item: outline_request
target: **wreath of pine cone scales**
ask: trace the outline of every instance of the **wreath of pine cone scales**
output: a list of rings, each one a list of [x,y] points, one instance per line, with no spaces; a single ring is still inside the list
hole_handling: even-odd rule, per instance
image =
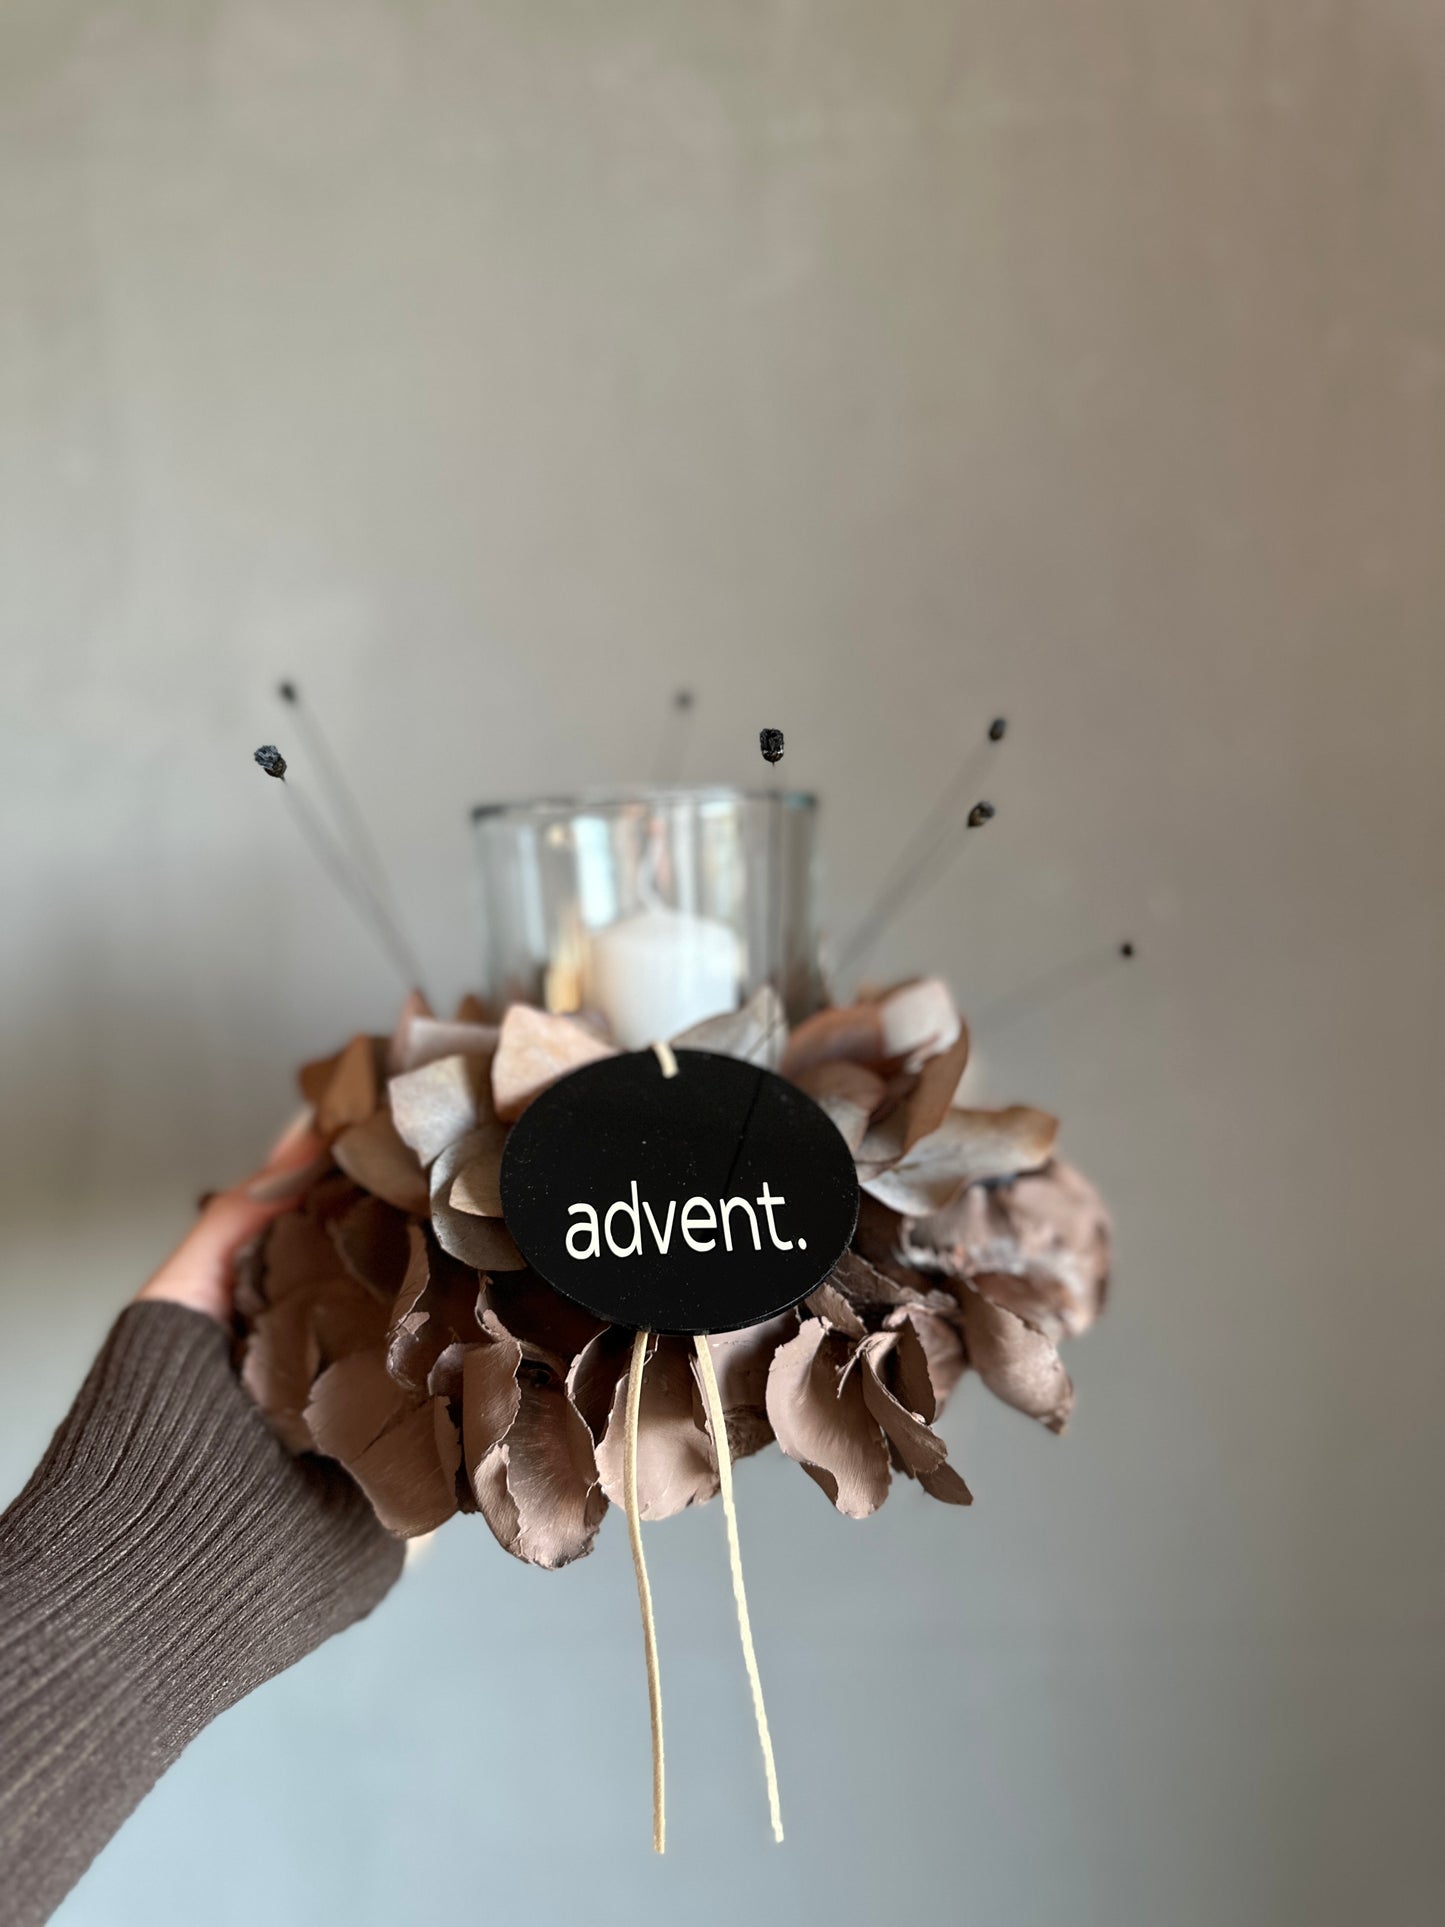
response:
[[[471,998],[449,1022],[412,996],[390,1040],[362,1035],[299,1074],[326,1153],[272,1194],[295,1201],[240,1262],[236,1332],[243,1381],[289,1449],[337,1458],[358,1481],[386,1527],[406,1537],[431,1531],[457,1511],[480,1511],[503,1548],[535,1566],[558,1568],[589,1552],[610,1501],[621,1501],[625,1389],[633,1333],[601,1323],[528,1270],[502,1219],[497,1176],[508,1129],[535,1096],[564,1074],[616,1050],[593,1021],[513,1004],[494,1026]],[[1109,1219],[1093,1186],[1052,1154],[1058,1121],[1026,1105],[979,1111],[954,1104],[969,1037],[945,985],[926,978],[811,1017],[786,1034],[774,992],[670,1040],[675,1047],[714,1050],[778,1068],[828,1112],[856,1159],[863,1201],[852,1249],[796,1311],[709,1340],[734,1459],[776,1442],[848,1517],[865,1517],[883,1503],[896,1472],[950,1504],[971,1501],[932,1424],[964,1373],[1057,1433],[1074,1399],[1057,1341],[1084,1332],[1103,1306],[1109,1266]],[[641,1391],[638,1476],[641,1517],[660,1520],[719,1492],[718,1467],[689,1338],[653,1338]]]

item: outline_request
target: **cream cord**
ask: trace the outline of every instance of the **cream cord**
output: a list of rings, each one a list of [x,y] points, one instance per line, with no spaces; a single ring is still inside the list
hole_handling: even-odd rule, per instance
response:
[[[711,1353],[705,1335],[696,1335],[695,1344],[710,1429],[717,1454],[720,1488],[726,1524],[732,1582],[741,1642],[763,1760],[773,1836],[781,1844],[783,1835],[777,1774],[750,1623],[741,1560],[726,1423]],[[624,1455],[625,1500],[646,1648],[653,1754],[654,1849],[663,1853],[665,1833],[663,1731],[654,1617],[642,1546],[637,1489],[637,1450],[642,1376],[649,1334],[644,1329],[635,1335],[628,1385]],[[675,1054],[666,1042],[655,1042],[652,1047],[665,1080],[679,1074]]]
[[[624,1442],[624,1486],[625,1506],[644,1637],[651,1726],[654,1852],[661,1854],[665,1851],[664,1751],[660,1677],[652,1600],[642,1543],[637,1471],[640,1401],[649,1334],[644,1328],[635,1334],[628,1377]]]
[[[699,1333],[694,1339],[709,1422],[717,1453],[720,1487],[726,1525],[731,1573],[742,1650],[750,1688],[766,1780],[772,1832],[776,1843],[784,1841],[777,1775],[765,1705],[752,1636],[743,1575],[733,1491],[732,1464],[719,1388],[707,1338]]]

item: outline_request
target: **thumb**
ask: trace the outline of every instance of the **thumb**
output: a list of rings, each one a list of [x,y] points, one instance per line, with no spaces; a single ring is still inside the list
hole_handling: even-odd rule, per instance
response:
[[[193,1227],[137,1294],[139,1300],[155,1299],[185,1305],[225,1323],[229,1321],[234,1290],[234,1264],[238,1252],[295,1201],[299,1182],[325,1150],[315,1131],[313,1116],[309,1109],[286,1128],[258,1173],[207,1201]],[[286,1185],[287,1175],[298,1182]]]

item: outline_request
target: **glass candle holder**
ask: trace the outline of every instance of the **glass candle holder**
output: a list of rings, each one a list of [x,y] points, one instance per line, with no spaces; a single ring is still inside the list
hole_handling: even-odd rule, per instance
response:
[[[519,998],[558,1012],[598,1010],[623,1048],[641,1048],[710,1016],[736,1008],[766,982],[779,988],[792,1023],[819,1006],[821,995],[816,918],[815,797],[797,792],[698,788],[659,788],[477,807],[473,814],[479,857],[488,998],[497,1007]]]

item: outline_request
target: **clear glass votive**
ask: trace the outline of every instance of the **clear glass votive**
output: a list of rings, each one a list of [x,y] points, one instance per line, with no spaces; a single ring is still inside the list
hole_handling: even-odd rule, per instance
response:
[[[521,998],[557,1012],[598,1010],[623,1048],[641,1048],[713,1015],[736,1008],[766,982],[779,988],[792,1023],[817,1008],[822,996],[816,920],[816,798],[805,793],[716,788],[650,788],[477,807],[473,813],[479,858],[488,999],[496,1006]]]

